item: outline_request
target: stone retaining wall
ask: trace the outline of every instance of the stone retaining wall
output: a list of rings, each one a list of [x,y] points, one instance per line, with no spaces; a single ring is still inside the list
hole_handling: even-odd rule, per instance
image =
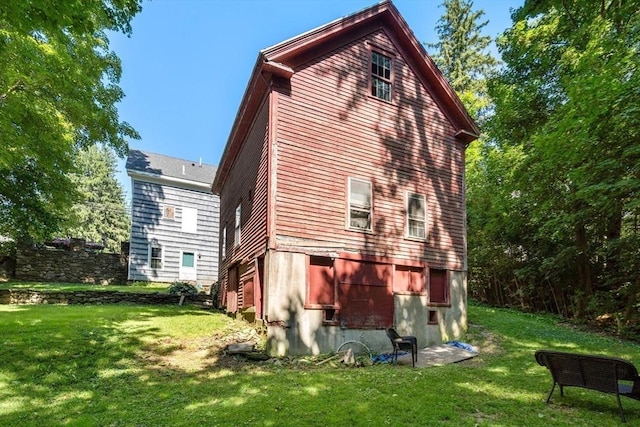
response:
[[[127,303],[138,304],[149,304],[153,305],[164,304],[177,305],[180,301],[180,295],[176,295],[156,293],[132,293],[116,291],[45,291],[21,289],[4,289],[0,291],[0,304],[90,304],[94,305],[99,304]],[[203,294],[185,296],[183,304],[196,305],[209,308],[213,307],[211,296]]]
[[[85,250],[71,251],[56,249],[18,248],[16,256],[15,279],[25,281],[105,284],[125,284],[127,280],[127,273],[128,263],[127,256],[119,254],[90,252]]]

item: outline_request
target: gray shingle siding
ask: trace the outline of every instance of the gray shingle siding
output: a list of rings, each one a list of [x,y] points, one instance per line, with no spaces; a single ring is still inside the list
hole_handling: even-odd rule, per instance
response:
[[[219,197],[206,190],[212,181],[215,170],[214,166],[194,164],[190,167],[199,169],[198,181],[187,179],[195,177],[192,168],[190,175],[182,176],[181,171],[184,161],[180,159],[173,159],[178,167],[168,167],[170,157],[131,150],[137,152],[135,161],[129,158],[127,162],[127,170],[132,179],[132,222],[130,243],[129,280],[168,282],[187,279],[180,277],[181,251],[194,253],[197,275],[194,280],[203,284],[210,284],[216,281],[218,276],[219,206]],[[196,233],[182,231],[184,208],[197,209],[197,228]],[[163,263],[162,268],[154,269],[149,263],[149,246],[153,241],[162,247]],[[164,206],[174,206],[174,219],[163,218]],[[160,171],[178,170],[181,177],[165,177]],[[138,163],[143,156],[146,161],[144,168],[139,167]],[[202,169],[206,169],[209,177],[209,182],[202,173]]]

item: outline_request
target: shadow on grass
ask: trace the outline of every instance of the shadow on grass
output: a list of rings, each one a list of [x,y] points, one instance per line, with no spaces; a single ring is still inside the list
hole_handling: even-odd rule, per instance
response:
[[[151,306],[106,306],[0,306],[0,425],[263,425],[476,425],[556,425],[560,424],[603,425],[618,422],[615,398],[608,395],[571,389],[564,398],[554,397],[549,408],[543,403],[551,384],[549,374],[533,361],[533,349],[538,347],[555,348],[560,345],[573,345],[591,350],[609,341],[597,336],[592,342],[578,333],[554,326],[551,321],[530,316],[476,307],[471,308],[472,322],[489,326],[493,333],[499,334],[504,348],[499,355],[478,356],[482,363],[450,365],[425,369],[383,365],[361,368],[308,364],[248,363],[220,353],[214,344],[216,332],[231,327],[231,320],[222,314],[183,307]],[[206,360],[200,365],[180,365],[162,363],[163,359],[181,353]],[[640,420],[640,407],[623,401],[629,420]],[[195,324],[203,329],[197,337],[188,331]],[[631,345],[626,351],[638,358],[640,351]]]

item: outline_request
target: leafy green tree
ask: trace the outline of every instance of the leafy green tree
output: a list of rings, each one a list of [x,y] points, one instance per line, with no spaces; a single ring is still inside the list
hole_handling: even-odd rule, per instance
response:
[[[141,10],[141,0],[98,0],[54,2],[47,0],[0,1],[0,177],[0,234],[19,240],[25,239],[42,240],[64,226],[68,210],[79,196],[69,175],[73,171],[77,154],[81,149],[100,143],[110,146],[122,157],[127,151],[127,138],[139,138],[134,128],[119,119],[116,105],[124,95],[118,84],[121,72],[120,60],[110,49],[106,31],[118,31],[131,34],[130,20]]]
[[[440,18],[436,26],[439,41],[426,46],[435,49],[432,58],[446,77],[474,118],[482,120],[489,106],[489,102],[486,92],[486,78],[495,68],[497,61],[487,50],[491,42],[491,37],[481,34],[488,21],[481,21],[484,14],[483,10],[473,10],[473,0],[443,0],[445,12]]]
[[[513,14],[513,25],[498,41],[505,66],[496,78],[490,81],[489,92],[495,104],[495,113],[489,124],[490,134],[500,154],[518,149],[522,156],[511,164],[511,178],[504,181],[505,192],[512,194],[497,227],[509,230],[513,221],[518,224],[520,235],[492,239],[493,243],[508,239],[519,249],[510,255],[521,264],[513,273],[520,282],[513,294],[521,297],[530,308],[552,308],[564,314],[587,318],[608,312],[618,317],[620,325],[627,325],[640,304],[639,254],[640,240],[638,225],[640,182],[640,69],[640,1],[615,2],[583,0],[529,0]],[[514,289],[513,281],[502,283],[502,289]],[[507,279],[506,271],[497,275]]]
[[[91,146],[79,153],[77,164],[79,171],[70,176],[81,196],[81,200],[73,206],[73,224],[65,232],[69,237],[83,238],[87,241],[102,243],[108,251],[120,253],[120,242],[128,240],[129,236],[130,221],[125,203],[124,190],[116,178],[117,159],[114,153],[110,148],[102,146]]]

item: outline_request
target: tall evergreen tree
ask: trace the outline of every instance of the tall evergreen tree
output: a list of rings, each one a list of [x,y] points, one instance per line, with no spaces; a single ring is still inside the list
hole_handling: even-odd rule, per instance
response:
[[[474,117],[482,121],[489,105],[485,82],[487,77],[497,64],[496,59],[487,51],[491,41],[491,36],[482,35],[483,28],[487,25],[488,21],[481,21],[484,14],[483,10],[473,10],[473,0],[444,0],[442,5],[445,9],[445,13],[439,18],[436,28],[439,40],[426,46],[434,49],[433,59]]]
[[[116,180],[116,157],[112,149],[102,146],[91,146],[79,153],[77,165],[79,171],[71,175],[71,179],[75,184],[82,198],[73,207],[73,225],[66,230],[69,237],[82,238],[88,241],[102,243],[110,252],[120,252],[120,242],[128,240],[129,236],[130,222],[125,203],[123,186]]]

